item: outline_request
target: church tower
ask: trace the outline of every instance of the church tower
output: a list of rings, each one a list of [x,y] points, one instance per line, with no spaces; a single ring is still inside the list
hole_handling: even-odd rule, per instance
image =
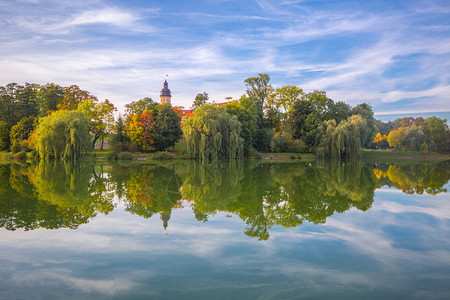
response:
[[[165,79],[163,86],[163,88],[160,93],[160,102],[161,104],[165,104],[167,103],[171,105],[171,92],[169,88],[168,87],[167,79]]]

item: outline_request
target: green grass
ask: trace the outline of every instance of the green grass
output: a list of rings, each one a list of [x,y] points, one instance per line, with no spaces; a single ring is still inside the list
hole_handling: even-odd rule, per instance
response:
[[[450,155],[442,154],[434,152],[428,152],[426,155],[418,151],[396,151],[382,150],[372,151],[367,149],[362,152],[362,161],[372,163],[395,163],[402,162],[400,163],[415,162],[429,161],[450,160]]]
[[[299,155],[301,156],[301,160],[313,160],[315,159],[315,155],[311,153],[300,153],[302,154],[294,153],[261,153],[262,159],[263,160],[292,160],[292,157],[295,156]]]

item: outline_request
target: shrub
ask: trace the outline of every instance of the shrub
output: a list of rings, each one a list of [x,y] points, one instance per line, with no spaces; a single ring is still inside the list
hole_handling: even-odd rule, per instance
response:
[[[123,160],[131,160],[133,157],[132,153],[128,152],[123,152],[118,154],[118,159]]]
[[[153,157],[154,159],[163,160],[169,160],[174,159],[174,155],[169,152],[164,151],[162,152],[156,152]]]
[[[299,139],[297,140],[290,140],[288,143],[287,148],[287,152],[292,153],[301,153],[306,152],[306,147],[305,142]]]
[[[118,160],[118,158],[119,156],[117,152],[110,152],[107,157],[107,159],[111,161]]]
[[[424,154],[427,154],[428,150],[428,145],[424,142],[420,147],[420,151]]]
[[[291,157],[291,159],[301,160],[301,155],[299,154],[292,154]]]

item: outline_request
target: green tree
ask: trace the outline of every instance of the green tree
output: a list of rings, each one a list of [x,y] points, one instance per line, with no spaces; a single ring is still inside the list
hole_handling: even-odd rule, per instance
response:
[[[174,146],[181,138],[183,133],[181,127],[181,118],[173,109],[169,104],[161,104],[156,106],[155,111],[156,114],[155,119],[154,134],[155,132],[154,148],[159,151],[162,151]]]
[[[0,86],[0,121],[4,122],[8,125],[9,129],[19,121],[18,106],[18,96],[21,86],[16,83],[10,83],[5,86]]]
[[[268,121],[264,116],[264,110],[267,105],[268,99],[273,92],[273,87],[269,84],[270,80],[270,76],[267,74],[257,74],[259,76],[247,78],[244,82],[246,86],[246,97],[241,97],[240,103],[251,111],[256,114],[256,124],[257,128],[253,138],[253,148],[259,151],[270,151],[270,143],[273,138],[273,131]],[[277,123],[277,115],[272,112],[271,117],[272,123]]]
[[[305,100],[297,101],[293,104],[292,110],[289,113],[287,122],[286,127],[291,134],[294,139],[300,139],[305,140],[307,135],[307,120],[309,116],[313,111],[313,107],[310,101],[309,101]]]
[[[146,109],[148,110],[152,110],[156,107],[157,103],[150,98],[146,97],[137,101],[134,101],[130,103],[125,105],[125,109],[127,118],[127,121],[132,116],[138,114],[136,115],[141,115]]]
[[[24,141],[27,140],[35,128],[36,122],[36,118],[33,116],[28,116],[30,117],[25,117],[21,119],[18,123],[11,128],[10,135],[10,139],[11,143]]]
[[[337,124],[334,119],[324,122],[319,126],[317,140],[318,138],[318,145],[316,148],[316,153],[319,157],[326,158],[347,158],[358,157],[365,138],[364,129],[367,125],[366,121],[359,115],[354,115],[348,119]]]
[[[126,132],[126,126],[124,121],[121,115],[119,113],[119,116],[113,127],[112,132],[110,135],[110,143],[114,148],[116,144],[120,146],[117,147],[119,148],[119,152],[123,151],[127,146],[126,146],[130,140],[127,135]]]
[[[244,82],[247,88],[247,95],[257,106],[261,113],[265,105],[266,99],[270,94],[273,90],[272,86],[269,83],[271,77],[267,74],[258,74],[258,77],[253,77],[247,78]]]
[[[9,150],[10,144],[10,129],[8,124],[4,121],[0,121],[0,151]]]
[[[57,110],[58,104],[60,104],[63,100],[64,95],[64,91],[63,87],[53,83],[48,83],[45,85],[40,87],[37,93],[37,100],[39,108],[39,116],[42,117],[46,116],[50,113]]]
[[[113,112],[117,110],[113,104],[107,99],[100,103],[96,103],[91,99],[86,99],[78,105],[78,110],[85,113],[91,120],[90,132],[92,133],[93,137],[92,148],[94,148],[96,141],[100,138],[102,142],[101,144],[101,148],[103,151],[103,140],[107,135],[114,122],[114,117]]]
[[[191,107],[192,110],[194,110],[205,104],[206,104],[209,99],[209,97],[207,93],[205,91],[204,93],[200,93],[196,95],[195,99]]]
[[[75,159],[85,153],[90,149],[90,139],[89,130],[90,122],[88,117],[83,112],[77,111],[61,110],[42,118],[36,130],[34,144],[41,158],[48,158],[52,157],[64,159]]]
[[[184,138],[186,142],[188,154],[195,158],[199,158],[205,161],[214,161],[223,158],[228,158],[232,159],[242,157],[244,141],[241,136],[241,125],[236,116],[232,116],[225,111],[225,109],[217,107],[213,105],[206,104],[199,108],[195,113],[194,117],[185,119],[183,129]]]
[[[359,115],[366,121],[366,125],[361,133],[362,147],[370,148],[376,133],[376,130],[374,114],[370,105],[366,103],[362,103],[354,107],[351,112],[352,115]]]
[[[375,124],[377,131],[378,132],[382,135],[386,135],[387,136],[394,127],[394,122],[390,121],[389,121],[386,123],[385,123],[380,120],[377,120],[376,119]]]
[[[427,143],[424,142],[422,145],[421,143],[420,150],[423,154],[427,154],[428,150],[428,146]]]
[[[39,110],[37,99],[37,94],[40,86],[36,84],[25,83],[25,86],[22,86],[19,88],[18,95],[17,109],[18,119],[22,119],[26,117],[33,116],[38,116]]]
[[[288,85],[275,89],[274,93],[271,94],[268,100],[268,106],[272,106],[278,110],[282,107],[283,113],[288,113],[292,111],[296,102],[302,101],[304,94],[302,89],[296,86],[292,85]]]
[[[257,129],[256,120],[257,116],[248,108],[243,106],[240,102],[236,101],[232,101],[222,106],[231,115],[236,116],[241,124],[241,135],[244,141],[244,146],[243,150],[245,155],[247,155],[251,152],[252,148],[253,140],[255,133]]]
[[[291,85],[286,85],[288,86],[283,86],[277,89],[267,97],[266,113],[270,126],[275,129],[276,132],[286,131],[289,127],[285,124],[294,108],[295,103],[301,101],[304,95],[303,90],[295,86]]]
[[[320,124],[325,121],[334,119],[333,109],[335,104],[332,99],[328,98],[325,92],[316,90],[305,95],[304,102],[298,106],[299,111],[296,112],[296,116],[306,111],[306,116],[300,116],[300,120],[295,122],[296,123],[302,125],[297,131],[297,132],[293,134],[294,138],[301,138],[304,142],[308,150],[312,150],[316,141],[317,130]]]
[[[445,119],[441,119],[434,116],[428,118],[424,121],[425,125],[429,132],[429,136],[431,140],[431,141],[434,145],[434,150],[438,150],[437,146],[437,142],[442,135],[443,135],[446,130],[448,130],[448,125],[446,124],[447,120]]]

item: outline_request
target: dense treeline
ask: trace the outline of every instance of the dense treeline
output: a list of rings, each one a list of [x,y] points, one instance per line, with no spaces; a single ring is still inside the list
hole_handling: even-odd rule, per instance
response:
[[[231,101],[218,107],[232,116],[236,116],[241,125],[240,135],[244,140],[243,149],[244,155],[250,155],[253,151],[270,152],[313,152],[323,158],[343,158],[358,157],[363,148],[390,148],[398,150],[419,150],[426,152],[429,148],[433,150],[450,151],[450,135],[446,120],[432,117],[425,120],[421,118],[408,118],[398,119],[393,122],[384,123],[374,118],[374,114],[370,105],[366,103],[359,104],[353,107],[343,102],[335,102],[322,91],[305,92],[300,88],[290,85],[274,88],[270,85],[270,77],[265,73],[245,80],[246,92],[239,100]],[[207,105],[207,93],[197,95],[192,107],[194,116],[201,107]],[[189,144],[195,144],[198,136],[190,134],[192,130],[190,123],[185,123],[185,141]],[[192,156],[199,157],[198,149],[190,147],[189,151]],[[218,148],[217,153],[225,151]]]
[[[14,152],[29,151],[33,150],[36,156],[43,158],[76,158],[92,148],[92,146],[99,138],[103,140],[108,134],[110,128],[114,121],[113,111],[117,108],[107,99],[101,102],[94,96],[75,85],[64,87],[51,83],[44,85],[31,84],[27,83],[23,86],[15,83],[11,83],[5,86],[0,87],[0,127],[2,131],[0,138],[0,150],[10,150]]]
[[[164,150],[175,145],[182,135],[179,113],[175,111],[168,105],[159,105],[150,98],[146,98],[126,104],[127,112],[125,123],[121,115],[116,121],[114,117],[115,106],[107,99],[101,102],[89,92],[81,89],[75,85],[64,87],[51,83],[44,85],[31,84],[27,83],[23,86],[15,83],[0,87],[0,151],[10,150],[15,153],[32,151],[32,157],[66,159],[75,159],[93,148],[100,139],[102,149],[105,138],[109,137],[112,143],[118,151],[143,150]]]
[[[182,111],[177,107],[172,107],[168,104],[159,104],[148,97],[125,105],[125,117],[114,118],[115,106],[107,99],[101,102],[93,95],[75,85],[64,87],[51,83],[44,85],[30,84],[20,85],[13,83],[0,87],[0,151],[9,150],[13,152],[32,151],[34,157],[75,159],[93,148],[99,140],[103,150],[103,142],[107,137],[114,152],[155,150],[160,151],[173,147],[183,137],[188,157],[210,160],[248,156],[255,152],[313,152],[324,158],[345,158],[358,157],[362,148],[389,148],[399,150],[450,151],[450,134],[446,120],[435,118],[405,118],[386,123],[376,120],[370,104],[364,103],[352,107],[344,102],[336,102],[329,98],[324,91],[305,92],[297,86],[288,85],[277,88],[272,87],[268,73],[244,80],[246,91],[237,101],[227,97],[228,103],[222,104],[208,103],[209,97],[206,92],[197,94],[191,109],[181,124]]]

